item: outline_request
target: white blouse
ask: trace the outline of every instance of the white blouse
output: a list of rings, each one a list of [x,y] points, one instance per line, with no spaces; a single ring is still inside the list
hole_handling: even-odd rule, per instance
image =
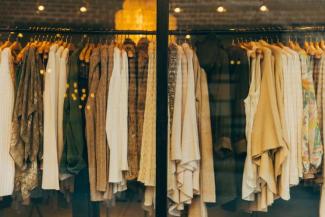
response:
[[[66,91],[67,77],[67,70],[68,64],[67,66],[68,61],[69,49],[65,48],[62,53],[61,56],[58,56],[59,53],[57,51],[57,58],[59,58],[60,63],[59,65],[60,69],[58,75],[59,75],[58,82],[58,161],[60,165],[60,163],[64,146],[63,129],[63,123],[64,103]]]
[[[11,52],[10,48],[6,48],[1,52],[0,67],[0,101],[2,102],[0,106],[1,113],[0,114],[0,177],[0,197],[5,196],[12,195],[14,187],[15,167],[14,162],[12,158],[9,153],[10,148],[11,132],[12,119],[14,104],[14,87],[12,78],[10,74],[10,58]]]
[[[250,67],[251,75],[251,79],[248,96],[244,100],[245,107],[246,123],[246,129],[245,129],[247,141],[247,154],[244,167],[242,186],[242,200],[253,201],[255,200],[255,195],[258,191],[257,169],[257,165],[253,163],[252,156],[252,152],[251,145],[252,147],[251,138],[251,134],[252,132],[254,119],[259,99],[260,94],[261,78],[260,55],[255,56],[257,57],[252,58]]]
[[[117,184],[115,185],[113,190],[114,192],[126,190],[126,181],[123,175],[123,171],[128,170],[127,157],[127,140],[128,130],[127,126],[128,96],[128,66],[127,57],[125,51],[121,51],[119,48],[115,47],[114,50],[114,63],[112,75],[110,80],[107,105],[106,128],[107,139],[110,151],[110,159],[109,178],[109,182]]]
[[[184,115],[182,133],[182,158],[179,164],[177,169],[178,179],[177,179],[180,192],[180,203],[190,203],[195,194],[199,194],[200,189],[199,184],[199,168],[200,154],[198,132],[198,127],[196,113],[195,84],[194,76],[193,59],[193,52],[188,44],[183,44],[184,55],[186,56],[187,62],[187,70],[188,76],[187,83],[183,85],[185,85],[185,94],[183,91],[183,96],[185,96],[184,103]]]
[[[44,102],[44,139],[43,162],[43,169],[42,188],[49,190],[59,190],[59,170],[58,166],[57,133],[57,114],[58,96],[57,92],[58,76],[58,71],[56,61],[56,52],[59,46],[55,44],[50,47],[49,57],[47,66],[46,71],[44,83],[44,94],[43,98]]]
[[[171,129],[171,134],[169,144],[169,162],[168,160],[169,165],[168,184],[168,196],[170,200],[174,203],[170,205],[169,212],[172,215],[179,215],[180,213],[176,210],[179,203],[179,192],[177,184],[176,163],[181,160],[182,156],[181,142],[182,136],[182,91],[183,87],[182,86],[183,80],[182,71],[181,56],[183,52],[183,48],[181,46],[177,46],[177,62],[176,85],[175,90],[174,111]]]

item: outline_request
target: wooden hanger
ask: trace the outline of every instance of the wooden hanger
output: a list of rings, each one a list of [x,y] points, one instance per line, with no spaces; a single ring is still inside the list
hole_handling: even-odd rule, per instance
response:
[[[53,41],[53,36],[50,36],[50,38],[46,43],[44,46],[44,48],[43,53],[48,54],[51,46],[52,46],[53,42],[52,39]]]
[[[90,57],[92,52],[95,47],[95,44],[93,43],[91,43],[88,48],[85,54],[85,60],[84,58],[85,62],[89,63],[90,61]]]
[[[240,47],[246,50],[255,50],[253,49],[257,46],[255,42],[251,39],[248,41],[240,44]]]
[[[124,35],[120,35],[120,40],[118,44],[118,47],[121,51],[123,49]],[[147,35],[146,36],[147,38]]]
[[[325,51],[325,42],[323,38],[322,38],[319,44],[321,48],[321,49]]]
[[[68,43],[67,42],[67,36],[63,36],[62,39],[63,42],[62,45],[64,48],[67,48]]]
[[[88,36],[87,41],[87,43],[86,44],[82,50],[79,56],[79,58],[82,62],[83,61],[85,60],[85,56],[90,44],[89,43],[90,40]],[[86,37],[85,35],[84,38]]]
[[[41,45],[39,47],[37,50],[39,54],[43,54],[45,47],[47,43],[48,35],[47,36],[43,36]]]
[[[316,50],[316,49],[312,40],[312,37],[313,36],[309,35],[309,46],[313,48],[312,49]]]
[[[297,50],[296,46],[293,40],[292,41],[290,37],[289,36],[288,44],[289,48],[291,48],[293,50]]]
[[[316,50],[313,46],[310,40],[309,42],[306,38],[306,35],[305,37],[304,48],[307,53],[307,54],[311,55],[315,55],[316,51]]]
[[[19,45],[17,40],[15,41],[8,47],[12,50],[13,50],[19,47],[17,46]]]
[[[270,44],[266,41],[264,39],[260,39],[259,42],[260,45],[265,46],[270,46]]]
[[[70,39],[68,43],[67,47],[69,50],[70,51],[76,50],[75,49],[74,44],[72,42],[72,36],[71,34]]]
[[[9,33],[7,40],[0,48],[0,50],[2,50],[10,46],[11,44],[10,38],[11,38],[12,33]]]
[[[21,42],[20,44],[19,39],[17,35],[16,41],[13,43],[12,44],[10,47],[11,50],[14,51],[20,51],[22,49]]]
[[[32,37],[31,36],[30,40],[25,47],[21,50],[17,56],[17,58],[16,58],[18,62],[22,61],[25,53],[33,43],[34,42],[34,38]]]
[[[35,35],[33,39],[32,38],[30,46],[36,46],[38,42],[38,38],[37,37],[39,36]]]
[[[275,44],[275,46],[282,48],[286,47],[284,43],[280,41],[279,37],[277,35],[277,40]],[[290,36],[288,40],[290,42],[291,41]]]
[[[316,54],[317,57],[319,57],[324,54],[324,52],[320,47],[317,36],[316,39],[314,43],[314,45],[316,49],[317,53]]]
[[[295,50],[302,53],[307,54],[305,50],[301,47],[298,41],[297,35],[296,37],[295,35],[295,40],[294,44],[295,46]]]

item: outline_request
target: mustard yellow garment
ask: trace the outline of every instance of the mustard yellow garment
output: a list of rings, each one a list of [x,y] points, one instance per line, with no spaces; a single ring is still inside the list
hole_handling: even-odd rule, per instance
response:
[[[284,121],[283,114],[283,95],[281,96],[282,87],[281,86],[281,72],[279,72],[279,67],[273,65],[273,60],[275,64],[281,64],[276,61],[277,58],[272,59],[272,50],[263,45],[261,48],[263,52],[263,59],[261,63],[262,76],[261,87],[261,93],[255,116],[252,133],[252,157],[253,161],[258,167],[258,177],[261,188],[261,192],[258,196],[257,210],[266,210],[268,206],[272,204],[274,200],[274,196],[281,192],[281,186],[279,186],[279,192],[277,186],[277,178],[282,174],[282,165],[286,158],[288,151],[286,143],[283,134],[283,125]]]

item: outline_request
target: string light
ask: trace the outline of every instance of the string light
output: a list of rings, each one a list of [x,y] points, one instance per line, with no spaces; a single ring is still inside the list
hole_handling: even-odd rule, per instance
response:
[[[85,6],[81,6],[83,7],[80,7],[80,11],[83,13],[87,12],[87,8]]]
[[[39,5],[38,7],[38,11],[44,11],[45,10],[45,6],[43,5]]]
[[[189,34],[185,36],[186,39],[190,39],[191,38],[191,34],[190,36]]]
[[[268,12],[269,11],[268,7],[264,4],[260,6],[260,11],[263,12]]]
[[[225,7],[221,6],[219,6],[218,8],[217,6],[217,10],[216,8],[217,12],[222,13],[226,12],[226,11]]]
[[[262,12],[268,12],[269,10],[267,6],[268,5],[266,5],[264,0],[261,0],[261,4],[259,10]]]
[[[175,14],[176,13],[180,13],[181,12],[181,8],[177,7],[174,9]]]

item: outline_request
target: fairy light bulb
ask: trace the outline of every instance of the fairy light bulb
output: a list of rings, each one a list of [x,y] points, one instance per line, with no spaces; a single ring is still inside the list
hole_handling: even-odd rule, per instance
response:
[[[263,12],[268,12],[269,11],[268,7],[264,4],[263,3],[260,7],[260,11]]]
[[[45,10],[45,6],[43,5],[39,5],[38,8],[39,11],[44,11]]]
[[[83,13],[87,12],[87,8],[85,6],[81,6],[83,7],[80,7],[80,11]]]
[[[175,14],[176,13],[180,13],[181,12],[181,8],[177,7],[174,9]]]
[[[190,36],[189,34],[185,36],[186,39],[190,39],[191,38],[191,34]]]
[[[221,6],[217,7],[217,12],[222,13],[226,12],[226,11],[225,7]]]

